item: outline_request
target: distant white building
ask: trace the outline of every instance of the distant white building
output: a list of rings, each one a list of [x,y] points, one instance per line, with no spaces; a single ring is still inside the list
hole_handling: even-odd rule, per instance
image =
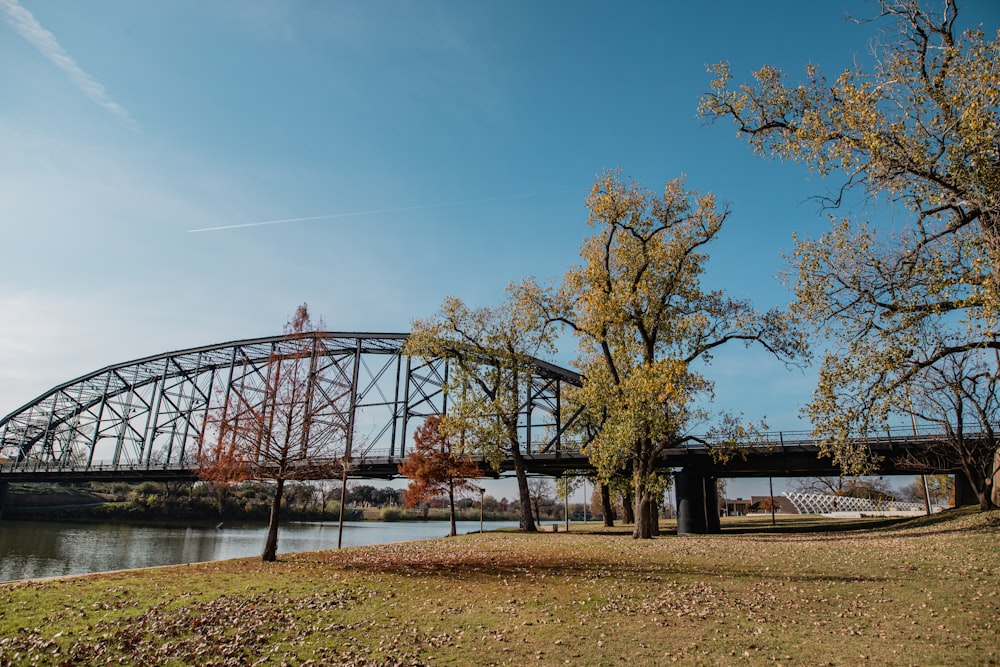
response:
[[[795,507],[800,514],[823,514],[827,515],[848,514],[854,515],[861,514],[904,515],[925,513],[924,503],[905,502],[890,500],[880,500],[842,496],[828,494],[791,492],[783,494]],[[934,507],[933,511],[940,511],[941,507]]]

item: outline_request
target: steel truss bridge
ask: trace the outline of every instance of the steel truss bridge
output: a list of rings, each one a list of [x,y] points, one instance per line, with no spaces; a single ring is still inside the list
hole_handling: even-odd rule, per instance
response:
[[[276,336],[223,343],[161,354],[109,366],[61,384],[0,419],[0,482],[197,479],[197,459],[205,442],[208,417],[237,388],[243,394],[266,383],[273,359],[308,354],[315,374],[327,384],[316,391],[328,394],[345,393],[345,409],[328,417],[349,433],[343,457],[350,461],[349,475],[356,478],[395,477],[415,430],[426,417],[447,412],[448,359],[412,357],[403,353],[407,333],[319,333],[296,336]],[[578,436],[569,436],[569,428],[579,413],[565,414],[562,403],[563,385],[580,386],[580,376],[575,372],[532,358],[520,408],[519,439],[529,472],[552,475],[590,467]],[[725,464],[715,463],[704,446],[688,446],[665,451],[662,461],[664,468],[697,468],[701,476],[724,477],[838,475],[829,458],[819,458],[820,442],[803,434],[774,433],[747,444]],[[872,453],[882,460],[882,474],[913,474],[915,470],[898,468],[896,463],[910,451],[924,449],[941,441],[942,433],[902,431],[864,441]],[[952,472],[956,466],[940,466],[927,472]],[[482,461],[484,475],[497,475]],[[331,465],[319,465],[328,475]]]
[[[0,419],[0,515],[10,482],[51,482],[181,480],[197,479],[202,448],[212,446],[211,418],[236,395],[245,401],[263,400],[276,360],[308,360],[309,396],[322,396],[328,409],[318,417],[326,429],[340,430],[345,435],[339,460],[302,460],[296,478],[328,478],[336,470],[355,478],[396,477],[414,432],[427,417],[448,412],[449,360],[404,355],[407,334],[320,332],[237,341],[177,351],[112,365],[60,385]],[[717,532],[718,518],[710,508],[717,504],[716,480],[721,477],[785,476],[835,476],[840,473],[829,458],[820,458],[820,442],[807,437],[778,433],[743,444],[724,464],[714,460],[705,446],[683,446],[663,452],[660,465],[674,470],[680,532]],[[519,405],[518,440],[529,473],[555,475],[591,467],[581,449],[582,442],[570,429],[580,411],[564,410],[562,398],[565,386],[581,386],[578,373],[532,358]],[[861,441],[881,464],[881,474],[913,474],[917,472],[952,472],[958,467],[947,460],[921,471],[898,466],[913,453],[932,449],[944,439],[944,433],[903,431]],[[480,460],[484,476],[498,475]],[[511,470],[510,458],[501,469]]]
[[[323,332],[296,336],[278,336],[237,341],[171,352],[109,366],[58,386],[0,419],[0,483],[22,481],[153,480],[197,478],[197,461],[208,436],[206,424],[233,393],[261,395],[275,360],[309,355],[311,376],[318,379],[314,394],[344,399],[330,402],[334,410],[323,417],[347,434],[341,458],[347,460],[351,477],[394,477],[415,431],[426,417],[447,412],[448,359],[412,357],[402,352],[408,334]],[[563,384],[580,385],[580,375],[538,359],[530,360],[530,374],[524,381],[518,429],[522,452],[539,460],[581,459],[579,443],[570,442],[566,430],[578,414],[563,414],[561,397]],[[316,466],[328,472],[333,466]]]

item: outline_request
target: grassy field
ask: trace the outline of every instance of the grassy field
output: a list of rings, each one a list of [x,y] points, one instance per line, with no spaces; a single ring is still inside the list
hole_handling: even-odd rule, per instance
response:
[[[500,533],[292,555],[270,564],[248,559],[13,584],[0,585],[0,665],[184,664],[349,665],[614,665],[704,664],[709,665],[992,665],[1000,662],[1000,512],[957,511],[918,520],[837,522],[812,518],[782,521],[773,529],[769,519],[725,523],[723,535],[631,540],[626,528],[537,534]]]

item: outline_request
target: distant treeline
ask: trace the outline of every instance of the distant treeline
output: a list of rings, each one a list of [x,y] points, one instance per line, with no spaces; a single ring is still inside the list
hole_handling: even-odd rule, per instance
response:
[[[3,513],[5,519],[57,520],[64,519],[98,520],[111,519],[146,520],[233,520],[266,521],[274,495],[273,484],[248,482],[231,485],[219,485],[203,482],[146,482],[134,484],[120,483],[49,484],[12,484]],[[370,485],[348,483],[344,518],[351,520],[446,520],[449,516],[443,504],[435,502],[409,510],[403,507],[401,490],[390,487],[377,488]],[[282,500],[282,520],[336,520],[340,513],[341,486],[339,482],[311,481],[286,483]],[[481,504],[485,520],[516,520],[518,504],[486,495]],[[476,520],[480,519],[480,499],[463,498],[457,502],[460,519]]]

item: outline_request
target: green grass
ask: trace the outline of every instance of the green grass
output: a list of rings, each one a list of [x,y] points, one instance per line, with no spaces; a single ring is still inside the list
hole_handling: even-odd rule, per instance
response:
[[[632,541],[626,527],[528,535],[508,532],[285,556],[272,565],[246,559],[0,586],[0,665],[39,664],[352,664],[356,665],[629,664],[943,665],[1000,664],[1000,562],[998,558],[1000,514],[963,511],[908,521],[832,521],[811,517],[778,520],[743,519],[724,523],[725,534],[713,536],[665,536],[649,541]]]

